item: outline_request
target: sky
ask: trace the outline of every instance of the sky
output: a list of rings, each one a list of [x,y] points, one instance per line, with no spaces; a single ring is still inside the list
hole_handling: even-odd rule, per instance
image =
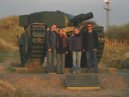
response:
[[[97,22],[97,24],[104,26],[105,26],[105,16],[104,4],[104,0],[0,0],[0,18],[7,17],[7,16],[18,15],[16,16],[28,14],[36,12],[45,11],[54,11],[59,10],[69,14],[76,15],[83,13],[85,13],[92,12],[94,16],[93,20]],[[110,14],[110,25],[120,25],[124,24],[129,23],[129,0],[111,0],[111,4],[110,5],[111,9]]]

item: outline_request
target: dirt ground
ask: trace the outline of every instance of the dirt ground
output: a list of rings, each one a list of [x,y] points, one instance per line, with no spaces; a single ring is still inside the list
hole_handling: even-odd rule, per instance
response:
[[[46,73],[18,73],[14,72],[12,73],[7,71],[6,68],[2,62],[2,64],[0,63],[0,97],[31,97],[31,96],[21,96],[19,93],[19,96],[14,96],[18,91],[22,91],[23,94],[27,94],[28,93],[34,96],[32,96],[33,97],[129,97],[129,70],[120,70],[116,72],[111,73],[107,72],[101,72],[98,74],[101,86],[101,89],[99,90],[91,90],[87,91],[85,90],[69,90],[65,85],[66,75],[70,74],[71,73],[61,74],[55,74],[51,75]],[[3,92],[4,91],[8,91],[4,94],[3,95],[5,96],[1,96],[1,95]],[[7,94],[9,95],[11,96],[7,96]]]

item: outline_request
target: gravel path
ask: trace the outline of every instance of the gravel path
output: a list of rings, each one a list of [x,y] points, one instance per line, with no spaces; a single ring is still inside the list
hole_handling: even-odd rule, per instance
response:
[[[17,73],[1,72],[0,75],[0,92],[2,88],[7,89],[13,91],[17,90],[21,90],[25,93],[29,93],[29,92],[35,95],[37,95],[33,97],[129,97],[129,72],[127,71],[120,71],[116,73],[99,73],[99,77],[101,85],[101,90],[96,91],[92,91],[70,90],[66,88],[64,82],[65,82],[65,78],[67,74],[61,74],[51,75],[44,73],[44,74],[26,73]],[[45,96],[38,96],[39,95],[47,95]],[[1,87],[2,85],[3,83],[3,87]],[[5,83],[5,87],[4,85]]]

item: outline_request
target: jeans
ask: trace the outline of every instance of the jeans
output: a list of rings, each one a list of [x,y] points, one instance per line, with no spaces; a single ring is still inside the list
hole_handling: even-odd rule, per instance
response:
[[[88,50],[86,53],[87,62],[88,68],[88,69],[91,73],[92,70],[97,73],[98,72],[98,68],[97,55],[97,51],[93,50]]]
[[[65,53],[57,53],[57,73],[64,73],[65,60]]]
[[[48,50],[47,57],[47,67],[48,73],[56,72],[56,49],[53,50],[49,52]]]
[[[72,52],[73,56],[73,72],[80,72],[80,68],[81,58],[81,51],[74,51]]]

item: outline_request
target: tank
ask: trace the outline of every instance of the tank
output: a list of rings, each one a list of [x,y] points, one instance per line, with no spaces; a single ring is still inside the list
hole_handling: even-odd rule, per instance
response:
[[[97,57],[99,63],[101,60],[104,48],[104,42],[105,44],[104,35],[104,27],[100,26],[94,26],[94,28],[93,28],[98,34],[98,39],[99,41],[98,48]]]
[[[19,16],[19,26],[24,27],[25,31],[18,39],[19,41],[19,47],[21,62],[22,66],[24,66],[27,64],[34,63],[42,65],[43,61],[44,63],[44,58],[46,54],[45,48],[45,44],[44,39],[45,41],[45,34],[47,30],[48,27],[49,29],[52,24],[56,24],[58,28],[62,28],[63,27],[67,33],[68,38],[72,32],[74,28],[75,27],[79,27],[81,23],[88,20],[93,18],[93,16],[92,12],[91,12],[84,14],[84,13],[74,16],[70,14],[65,13],[60,11],[45,11],[43,12],[38,12],[26,15],[23,15]],[[94,28],[98,33],[99,41],[98,59],[98,65],[100,61],[102,56],[104,45],[104,36],[103,27],[95,25]],[[72,67],[72,60],[71,53],[68,53],[71,55],[66,55],[66,62],[65,67]],[[82,54],[81,68],[86,66],[86,59],[84,54]],[[69,41],[70,40],[67,40],[67,44]]]

